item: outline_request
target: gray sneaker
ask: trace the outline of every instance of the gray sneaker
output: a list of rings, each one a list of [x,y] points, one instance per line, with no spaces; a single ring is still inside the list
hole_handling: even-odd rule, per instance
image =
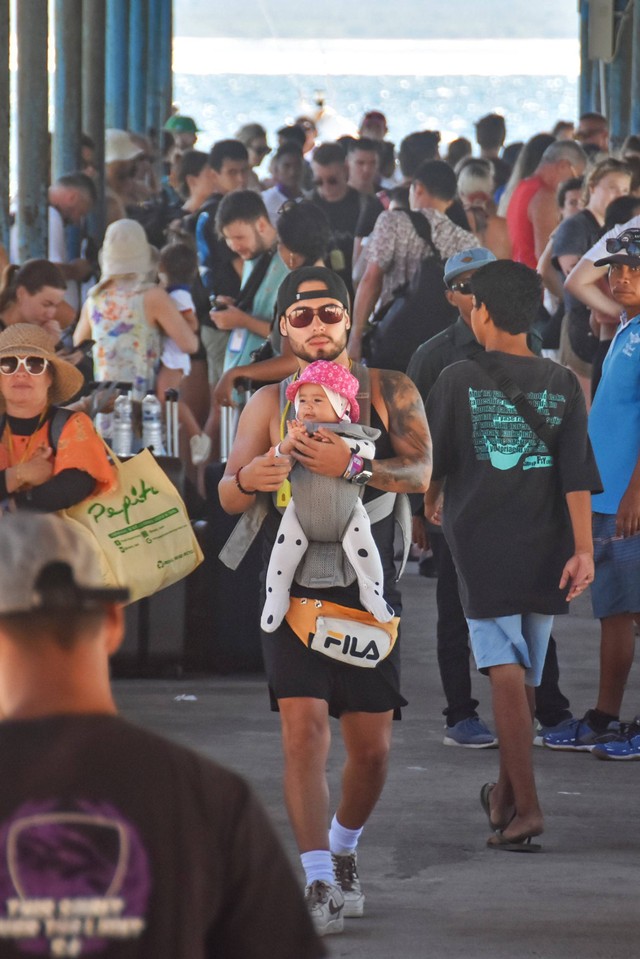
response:
[[[344,854],[331,854],[337,883],[344,896],[344,916],[347,918],[362,917],[364,910],[365,895],[362,891],[357,869],[357,854],[353,852]]]
[[[460,721],[452,726],[446,726],[443,744],[449,746],[456,746],[475,749],[496,748],[499,742],[495,735],[477,715]]]
[[[343,912],[345,903],[343,894],[338,885],[331,884],[321,880],[316,880],[305,887],[305,901],[315,929],[319,936],[343,932]]]

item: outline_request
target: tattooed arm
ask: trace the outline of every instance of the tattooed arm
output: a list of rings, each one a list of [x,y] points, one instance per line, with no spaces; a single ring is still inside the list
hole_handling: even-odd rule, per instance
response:
[[[385,370],[371,370],[372,401],[389,433],[395,456],[385,460],[374,460],[373,476],[368,485],[385,491],[414,493],[426,491],[429,485],[431,470],[431,440],[423,403],[417,389],[404,373]]]

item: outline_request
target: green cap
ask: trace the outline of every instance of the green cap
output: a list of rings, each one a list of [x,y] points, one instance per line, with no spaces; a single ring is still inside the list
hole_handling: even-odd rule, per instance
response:
[[[169,117],[164,126],[164,129],[170,132],[181,133],[196,133],[200,131],[192,117],[176,114]]]

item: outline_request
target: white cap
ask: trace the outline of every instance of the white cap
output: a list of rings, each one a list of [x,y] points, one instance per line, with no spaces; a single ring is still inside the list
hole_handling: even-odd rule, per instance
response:
[[[135,143],[127,131],[118,129],[111,128],[105,130],[105,153],[104,162],[109,163],[119,161],[129,161],[142,154],[144,151],[140,146]]]
[[[0,522],[0,554],[5,558],[0,565],[0,616],[4,615],[35,612],[42,610],[67,609],[81,610],[94,609],[105,603],[125,602],[130,594],[127,589],[107,587],[102,579],[98,556],[90,541],[77,533],[72,524],[54,515],[24,511],[4,516]]]

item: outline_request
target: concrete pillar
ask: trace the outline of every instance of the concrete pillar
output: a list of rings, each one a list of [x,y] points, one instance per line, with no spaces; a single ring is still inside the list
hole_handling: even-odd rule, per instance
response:
[[[81,117],[81,69],[82,47],[82,0],[55,0],[55,39],[56,59],[54,81],[54,126],[52,144],[52,176],[54,180],[61,175],[78,170],[80,157]]]
[[[48,76],[47,67],[48,45],[48,6],[40,0],[21,0],[17,5],[18,70],[17,96],[18,118],[18,210],[17,220],[18,240],[18,254],[20,262],[32,257],[46,257],[48,245],[48,188],[50,173],[50,154],[48,130]]]
[[[0,242],[9,250],[9,202],[10,180],[10,81],[9,58],[10,18],[9,0],[0,0],[0,129],[2,133],[0,140]]]
[[[591,79],[592,64],[588,57],[589,0],[581,0],[580,7],[580,60],[581,66],[579,82],[579,115],[594,110],[592,98]]]
[[[592,110],[596,112],[601,112],[601,98],[600,67],[600,61],[590,61],[591,68],[590,75],[590,83]]]
[[[146,131],[151,138],[157,151],[160,144],[160,132],[165,118],[162,114],[163,73],[161,60],[162,34],[163,26],[161,14],[162,0],[148,0],[148,41],[146,115],[145,122]]]
[[[82,25],[82,130],[94,141],[95,149],[96,167],[100,174],[97,183],[98,200],[89,218],[89,233],[100,241],[104,232],[105,209],[104,204],[104,184],[101,174],[104,162],[105,98],[106,36],[106,0],[83,0]]]
[[[129,0],[107,0],[106,19],[105,126],[109,128],[126,129],[128,125],[129,56]]]
[[[631,87],[631,102],[630,133],[640,134],[640,0],[633,0],[632,42]]]
[[[173,0],[160,0],[160,14],[162,25],[159,56],[161,76],[161,107],[160,111],[163,123],[170,117],[173,98],[173,69],[172,60],[173,38]]]
[[[143,134],[146,132],[147,61],[148,55],[148,39],[147,35],[148,19],[148,0],[131,0],[130,5],[129,34],[129,95],[128,126],[131,131]]]
[[[148,134],[157,144],[160,110],[160,83],[161,79],[160,60],[160,37],[162,26],[159,15],[160,9],[160,0],[149,0],[149,28],[147,36],[147,95],[145,125]]]
[[[146,125],[148,134],[152,137],[158,155],[160,155],[162,140],[162,128],[171,111],[172,81],[172,0],[148,0],[148,57]]]
[[[616,55],[608,70],[608,88],[607,93],[611,148],[618,149],[628,134],[631,110],[631,92],[633,21],[632,7],[622,11],[618,2],[618,12],[624,13],[619,22],[616,46]]]

